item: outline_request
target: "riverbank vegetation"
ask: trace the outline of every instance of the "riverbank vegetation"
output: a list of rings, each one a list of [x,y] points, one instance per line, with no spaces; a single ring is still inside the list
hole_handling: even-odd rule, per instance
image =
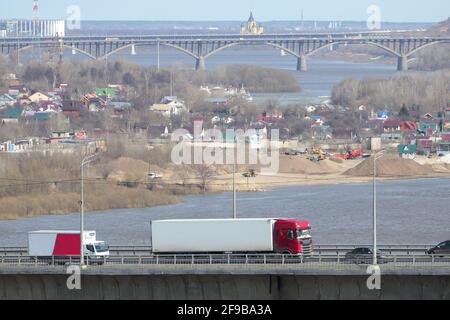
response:
[[[38,153],[29,154],[3,154],[0,158],[0,219],[11,219],[46,214],[62,214],[80,211],[80,168],[81,156],[73,155],[54,154],[50,156]],[[176,192],[169,190],[160,190],[136,182],[143,182],[147,174],[147,167],[139,173],[140,179],[136,179],[136,172],[139,168],[130,168],[125,165],[119,167],[114,165],[116,160],[124,156],[144,157],[144,153],[135,152],[122,148],[120,143],[112,143],[110,151],[102,154],[97,162],[85,168],[85,211],[91,211],[121,208],[133,208],[172,204],[177,202]],[[165,151],[159,150],[147,156],[150,162],[162,164],[167,161]],[[130,181],[134,183],[133,188],[129,186]],[[127,180],[121,184],[121,179]],[[120,176],[121,171],[126,174]],[[135,163],[140,161],[134,158]]]
[[[368,78],[360,80],[356,79],[347,79],[334,86],[332,93],[332,99],[333,103],[350,107],[355,109],[362,105],[373,108],[380,108],[387,106],[393,110],[398,111],[403,107],[423,113],[428,112],[439,112],[448,106],[448,101],[450,101],[450,70],[444,70],[424,74],[411,72],[406,74],[402,74],[396,75],[387,79],[380,79]]]

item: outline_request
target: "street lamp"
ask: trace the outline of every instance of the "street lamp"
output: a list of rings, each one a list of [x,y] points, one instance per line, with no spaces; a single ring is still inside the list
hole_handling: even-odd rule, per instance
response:
[[[377,160],[382,157],[385,151],[386,150],[381,150],[373,156],[373,265],[377,265],[377,228],[376,230],[377,222],[377,214],[376,209],[377,211],[376,202],[376,160]]]
[[[88,156],[87,156],[82,160],[81,165],[81,200],[80,221],[80,266],[83,267],[84,265],[84,166],[96,160],[98,153],[96,153],[96,154]]]
[[[236,183],[235,179],[236,167],[237,147],[237,138],[235,135],[234,139],[234,143],[233,162],[233,219],[237,219],[237,213],[236,194]]]

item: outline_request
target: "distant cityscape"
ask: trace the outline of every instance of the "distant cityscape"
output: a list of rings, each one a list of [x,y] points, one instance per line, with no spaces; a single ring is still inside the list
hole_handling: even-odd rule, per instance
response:
[[[115,35],[144,34],[148,35],[155,34],[239,34],[242,26],[242,21],[81,21],[82,27],[78,30],[69,30],[66,25],[67,22],[63,20],[28,20],[18,19],[2,20],[0,17],[0,37],[31,36],[45,36],[54,37],[59,36],[98,35],[111,34]],[[341,31],[345,32],[354,31],[367,31],[367,25],[365,21],[312,21],[314,20],[300,21],[262,21],[257,23],[262,25],[264,29],[264,33],[291,33],[312,32]],[[382,24],[382,29],[387,30],[422,30],[430,27],[432,23],[423,22],[411,23],[394,23],[386,22]]]

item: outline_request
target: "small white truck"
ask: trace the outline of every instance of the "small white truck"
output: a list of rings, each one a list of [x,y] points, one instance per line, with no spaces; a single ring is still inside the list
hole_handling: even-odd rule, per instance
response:
[[[43,230],[38,231],[33,231],[28,233],[28,255],[40,258],[51,258],[58,257],[62,258],[69,257],[80,257],[80,231]],[[84,256],[93,262],[102,263],[109,255],[109,245],[104,241],[96,241],[96,231],[84,231]]]

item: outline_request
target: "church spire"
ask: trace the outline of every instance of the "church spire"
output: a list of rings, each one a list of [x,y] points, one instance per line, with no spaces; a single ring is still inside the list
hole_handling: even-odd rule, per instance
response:
[[[251,10],[249,20],[247,21],[252,22],[256,21],[255,20],[253,16],[253,14]]]

